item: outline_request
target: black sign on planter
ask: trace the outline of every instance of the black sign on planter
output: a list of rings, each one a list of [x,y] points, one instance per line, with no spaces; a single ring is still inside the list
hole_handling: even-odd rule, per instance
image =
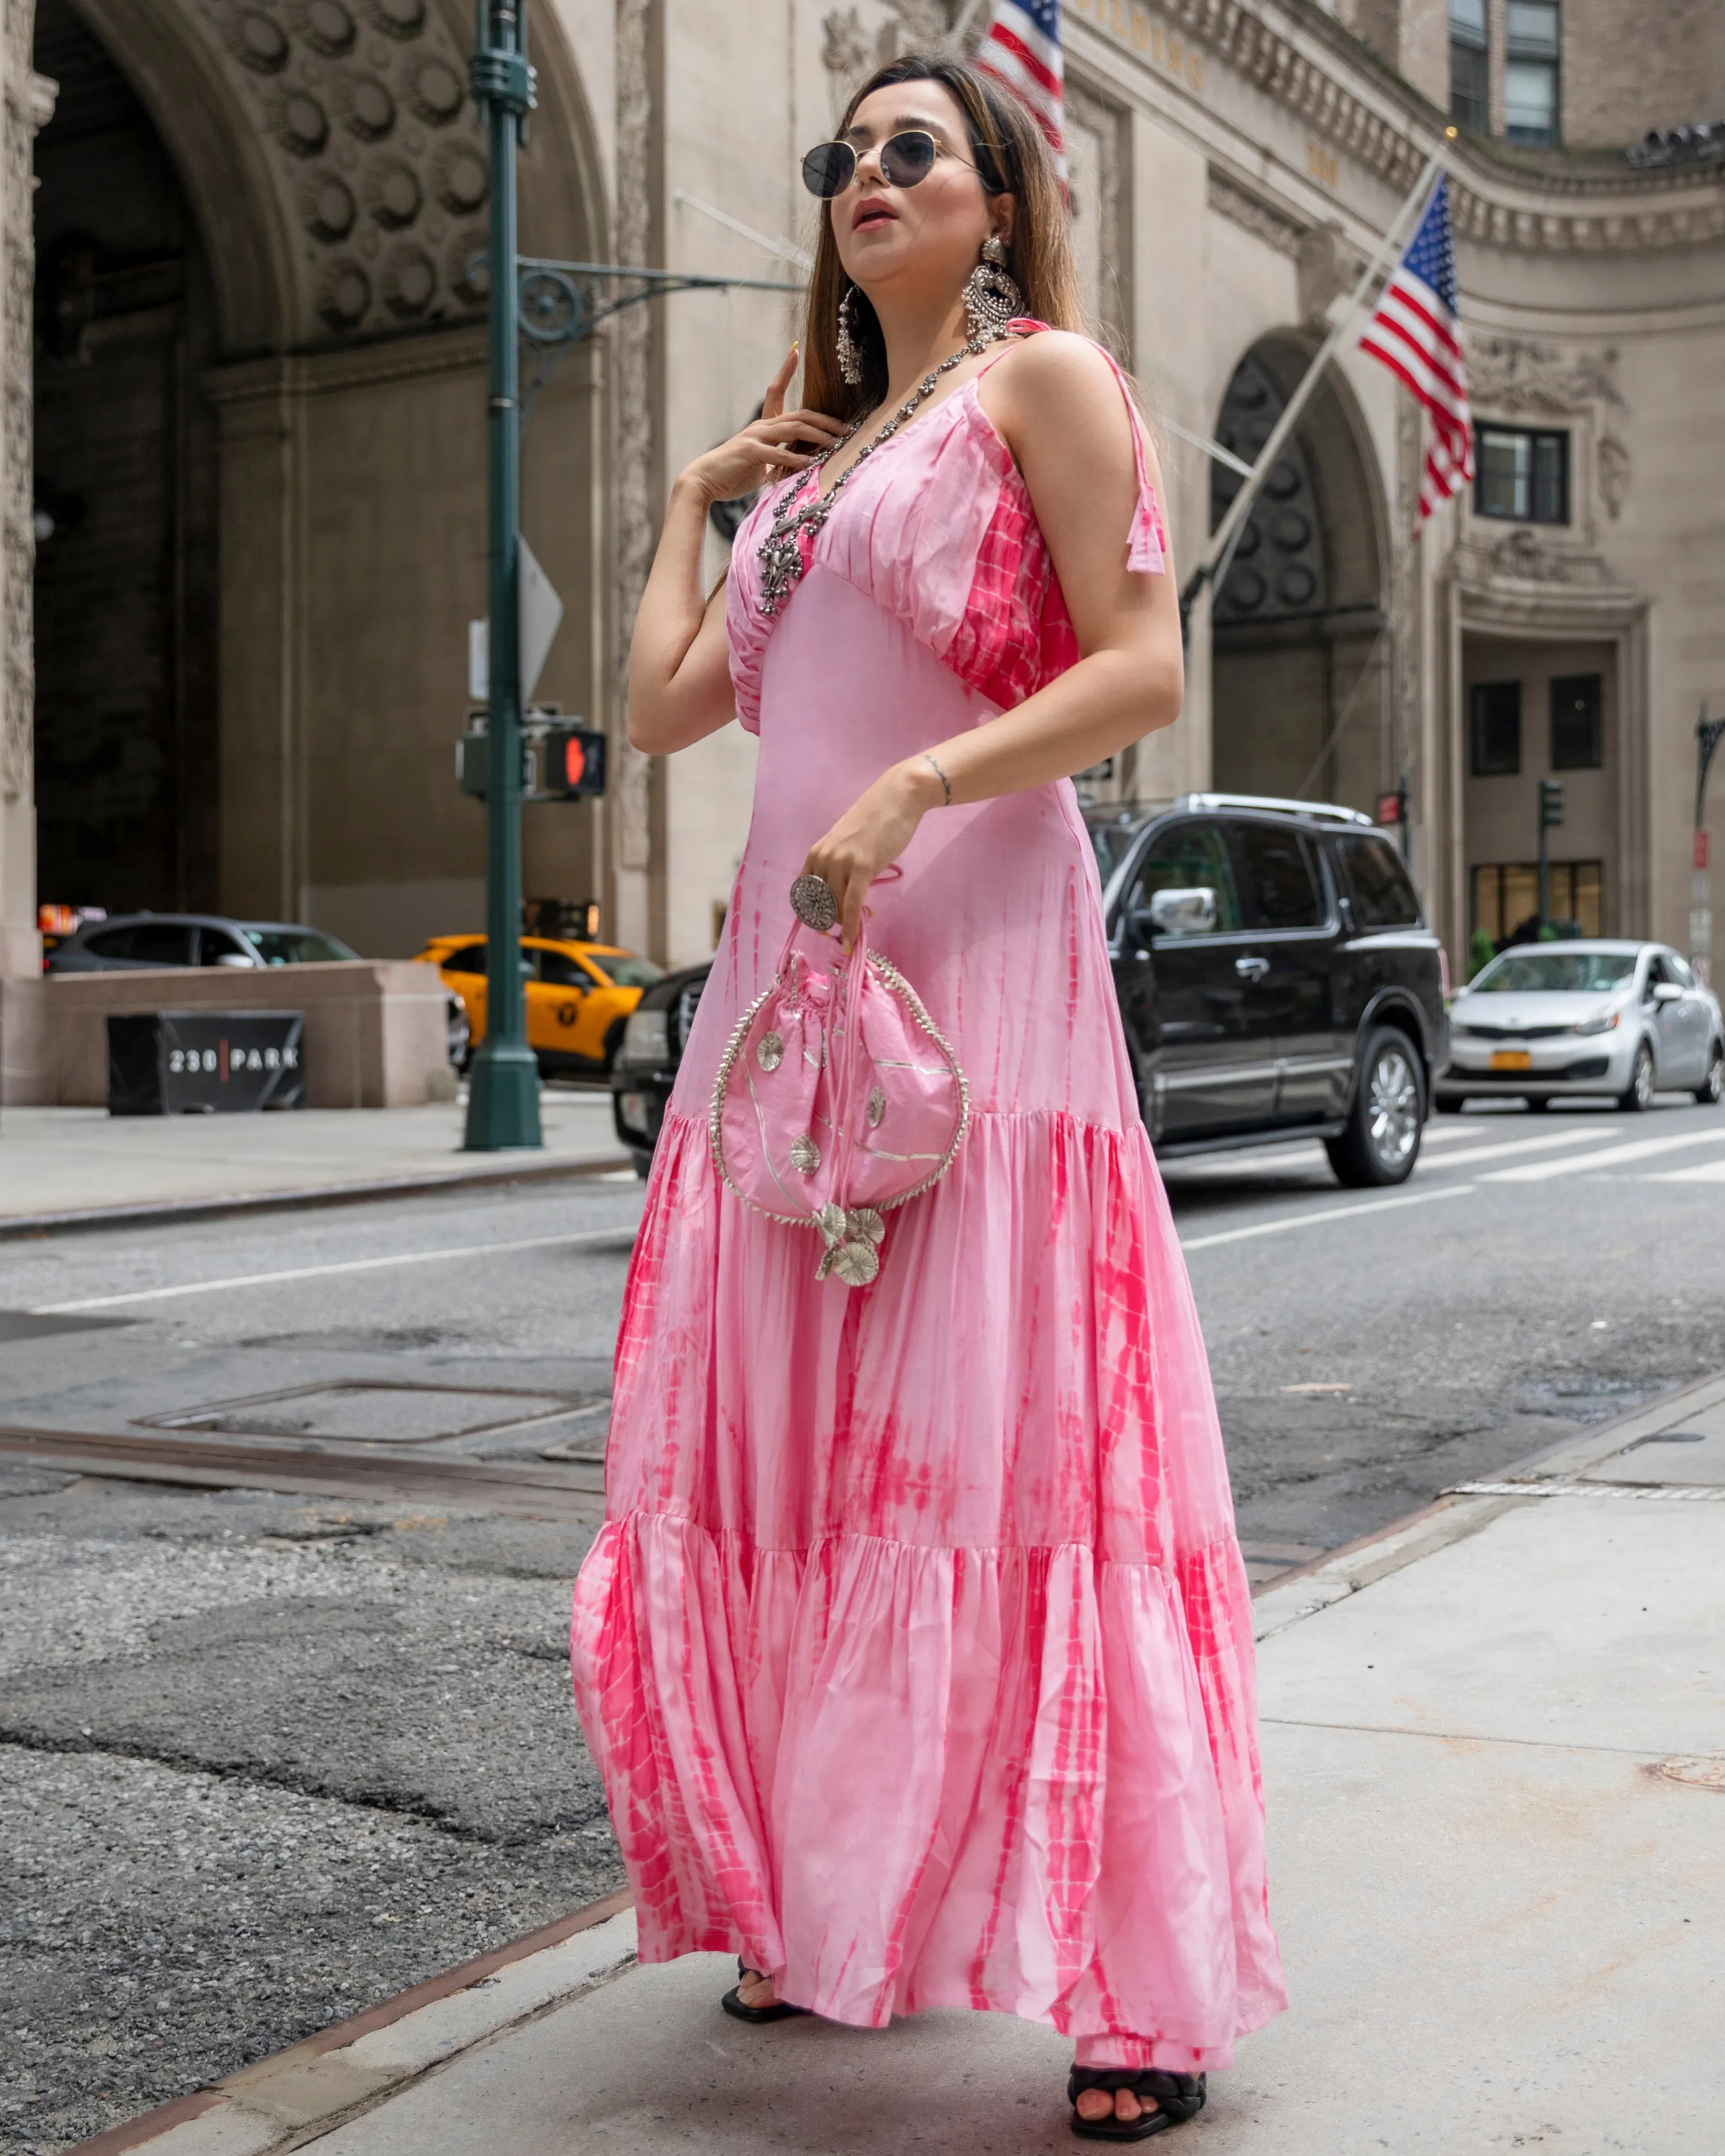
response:
[[[297,1011],[169,1011],[109,1017],[109,1109],[113,1116],[243,1112],[305,1106],[303,1014]]]

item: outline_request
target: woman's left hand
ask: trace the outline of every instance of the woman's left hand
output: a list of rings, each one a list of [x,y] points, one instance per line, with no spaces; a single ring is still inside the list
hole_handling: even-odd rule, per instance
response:
[[[904,852],[927,810],[944,799],[938,778],[927,762],[912,762],[892,767],[874,783],[808,854],[802,873],[821,876],[833,891],[838,904],[843,947],[848,952],[855,942],[870,886]]]

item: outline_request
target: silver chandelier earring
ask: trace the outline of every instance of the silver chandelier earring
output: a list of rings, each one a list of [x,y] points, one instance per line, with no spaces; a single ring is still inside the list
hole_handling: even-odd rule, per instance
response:
[[[844,382],[853,387],[860,384],[863,376],[860,355],[852,333],[851,307],[856,288],[854,285],[848,285],[838,308],[836,351],[839,367]]]
[[[1005,267],[1009,258],[1006,247],[997,234],[985,241],[979,261],[963,287],[963,297],[972,341],[982,341],[999,333],[1022,310],[1022,294]]]

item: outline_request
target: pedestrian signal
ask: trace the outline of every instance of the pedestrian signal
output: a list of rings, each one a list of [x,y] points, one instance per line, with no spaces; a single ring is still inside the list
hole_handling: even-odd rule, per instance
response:
[[[605,790],[606,738],[604,733],[567,724],[549,727],[541,744],[540,787],[545,795],[564,798],[602,795]]]

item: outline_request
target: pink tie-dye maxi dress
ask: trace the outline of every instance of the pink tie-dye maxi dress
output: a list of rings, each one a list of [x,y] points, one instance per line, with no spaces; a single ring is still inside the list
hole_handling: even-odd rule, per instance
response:
[[[738,716],[761,743],[752,821],[715,967],[699,1006],[660,1144],[624,1300],[608,1459],[608,1517],[577,1584],[572,1644],[577,1697],[634,1892],[644,1961],[721,1948],[773,1974],[783,1999],[854,2025],[940,2005],[1001,2010],[1073,2034],[1081,2063],[1193,2070],[1227,2065],[1233,2041],[1284,2004],[1266,1902],[1250,1608],[1202,1336],[1138,1106],[1111,981],[1096,865],[1070,782],[930,814],[873,903],[871,943],[902,968],[958,1053],[974,1102],[971,1132],[945,1180],[891,1217],[879,1278],[864,1290],[815,1280],[818,1239],[752,1214],[721,1183],[708,1148],[707,1106],[736,1019],[766,984],[791,921],[787,893],[810,847],[887,765],[1020,701],[1077,657],[1069,619],[1026,490],[971,382],[929,408],[855,472],[814,543],[806,574],[775,619],[757,607],[763,500],[736,539],[728,626]]]

